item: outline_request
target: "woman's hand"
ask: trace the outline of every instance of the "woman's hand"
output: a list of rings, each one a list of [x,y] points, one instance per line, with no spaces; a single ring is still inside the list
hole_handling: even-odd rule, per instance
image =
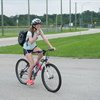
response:
[[[51,47],[51,50],[52,48],[55,52],[56,48],[55,47]]]
[[[38,35],[41,33],[40,30],[37,30],[34,32]]]

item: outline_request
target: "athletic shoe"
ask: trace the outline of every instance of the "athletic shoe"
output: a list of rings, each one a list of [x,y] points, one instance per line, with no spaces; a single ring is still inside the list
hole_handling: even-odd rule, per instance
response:
[[[38,68],[40,65],[40,63],[38,63],[37,66]],[[42,67],[40,67],[40,70],[42,70]],[[35,65],[37,63],[36,61]]]
[[[31,85],[35,83],[29,79],[28,81],[27,79],[27,85]]]

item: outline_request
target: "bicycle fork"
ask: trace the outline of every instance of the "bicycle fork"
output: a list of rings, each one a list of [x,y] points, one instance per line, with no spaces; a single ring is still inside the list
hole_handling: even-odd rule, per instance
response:
[[[45,65],[45,71],[48,78],[49,79],[53,79],[54,77],[52,74],[51,70],[49,68],[49,71]]]

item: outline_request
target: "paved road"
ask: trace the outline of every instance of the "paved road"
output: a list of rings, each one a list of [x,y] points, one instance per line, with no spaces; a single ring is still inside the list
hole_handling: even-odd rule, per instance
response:
[[[81,34],[82,35],[87,34],[91,34],[100,32],[100,29],[91,29],[88,31],[84,31],[80,32],[82,33],[78,32],[65,33],[59,34],[45,35],[47,38],[48,39],[57,38],[62,37],[66,37],[71,36],[80,35]],[[1,38],[0,41],[0,46],[13,45],[18,43],[18,38],[16,37],[12,38]],[[42,38],[40,36],[38,40],[42,40]]]
[[[15,55],[7,54],[9,55],[4,54],[0,54],[0,100],[100,100],[100,59],[78,59],[66,58],[54,57],[50,57],[50,62],[54,63],[59,69],[61,73],[62,77],[62,86],[60,90],[56,93],[52,93],[47,91],[44,87],[41,80],[41,72],[40,72],[35,81],[35,84],[31,86],[28,86],[20,84],[17,79],[15,73],[15,65],[18,59],[21,58],[26,58],[22,55]],[[38,56],[34,56],[35,61],[37,57]]]

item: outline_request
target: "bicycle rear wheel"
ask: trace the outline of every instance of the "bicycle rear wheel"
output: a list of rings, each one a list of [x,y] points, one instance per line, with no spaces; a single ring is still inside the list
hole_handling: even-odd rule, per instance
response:
[[[16,68],[15,69],[16,75],[20,83],[27,85],[26,84],[28,76],[28,72],[29,64],[27,60],[23,59],[19,59],[17,63],[16,64]]]
[[[47,63],[46,67],[43,67],[42,73],[41,78],[42,76],[42,81],[47,90],[51,92],[56,92],[60,89],[61,85],[61,75],[58,69],[55,65],[49,63],[48,65]]]

